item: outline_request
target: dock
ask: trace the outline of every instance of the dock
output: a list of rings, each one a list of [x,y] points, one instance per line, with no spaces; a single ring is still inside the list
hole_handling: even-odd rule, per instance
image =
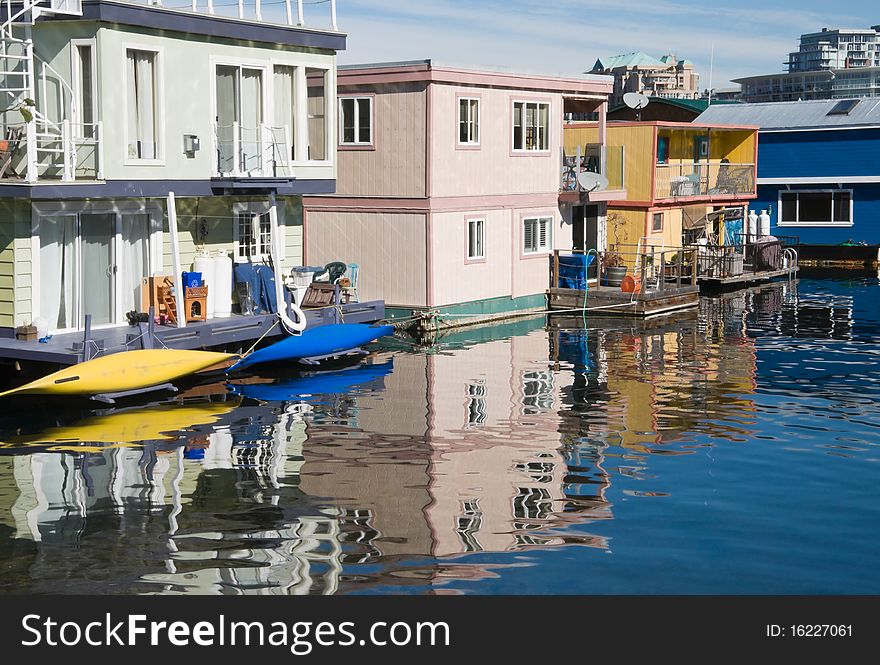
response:
[[[700,276],[698,279],[699,284],[711,287],[720,287],[730,285],[742,285],[751,284],[768,281],[781,277],[794,278],[799,270],[799,266],[792,266],[780,269],[744,272],[738,275],[718,276]]]
[[[55,334],[45,343],[0,337],[0,360],[72,365],[83,361],[87,344],[89,357],[145,348],[201,349],[222,348],[235,352],[246,350],[262,337],[269,339],[283,335],[283,330],[275,313],[256,315],[233,314],[229,317],[189,322],[185,327],[153,326],[152,340],[146,322],[135,326],[115,326],[103,328],[92,328],[87,340],[83,331]],[[335,306],[304,309],[309,327],[313,328],[334,323],[373,323],[385,318],[384,300],[345,303]]]
[[[551,259],[551,286],[547,292],[547,304],[551,315],[555,312],[581,317],[602,318],[643,318],[664,315],[698,306],[700,290],[695,271],[696,249],[680,248],[665,249],[640,245],[635,252],[618,251],[631,273],[629,287],[609,283],[603,261],[605,257],[598,255],[595,266],[589,265],[580,277],[566,272],[564,256],[556,249]],[[573,249],[569,257],[584,253]],[[571,288],[581,286],[586,288]]]

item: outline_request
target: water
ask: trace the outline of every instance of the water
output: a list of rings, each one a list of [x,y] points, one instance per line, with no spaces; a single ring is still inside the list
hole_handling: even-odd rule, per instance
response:
[[[208,385],[182,403],[109,412],[85,418],[41,410],[0,416],[0,590],[5,593],[275,594],[720,593],[879,593],[880,442],[880,289],[876,278],[847,279],[802,279],[795,290],[782,283],[702,301],[699,312],[662,326],[620,324],[582,330],[548,331],[542,318],[457,332],[428,349],[390,341],[362,366],[313,377],[236,386]]]

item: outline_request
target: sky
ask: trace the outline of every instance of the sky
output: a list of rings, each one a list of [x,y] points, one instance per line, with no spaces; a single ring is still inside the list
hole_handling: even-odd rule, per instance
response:
[[[591,69],[597,58],[641,50],[657,58],[670,51],[695,63],[702,90],[710,85],[716,88],[732,87],[731,78],[784,71],[788,52],[796,50],[799,34],[837,27],[866,28],[880,23],[880,10],[875,2],[852,0],[834,3],[811,0],[746,0],[692,3],[663,0],[546,0],[542,1],[508,0],[337,0],[339,29],[348,33],[347,50],[339,54],[339,64],[430,59],[452,65],[502,67],[526,73],[577,74]]]

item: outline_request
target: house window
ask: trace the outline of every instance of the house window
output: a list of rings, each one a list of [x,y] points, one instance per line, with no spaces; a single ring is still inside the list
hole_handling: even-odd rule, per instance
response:
[[[243,203],[235,205],[234,212],[235,223],[233,229],[235,262],[263,262],[271,260],[272,246],[270,215],[264,204],[254,204]],[[284,259],[284,228],[282,214],[283,206],[278,205],[278,232],[282,239],[280,243],[280,259]]]
[[[468,259],[480,259],[485,258],[484,245],[484,235],[485,221],[482,219],[471,219],[467,221],[468,235]]]
[[[96,61],[94,55],[95,42],[74,42],[72,44],[74,48],[73,55],[73,84],[76,106],[73,131],[77,138],[91,139],[95,137],[95,126],[96,121],[95,112],[96,88]]]
[[[282,161],[295,160],[296,106],[296,67],[277,65],[274,69],[274,106],[273,131],[276,148],[280,154],[283,146],[283,153],[288,156]]]
[[[458,143],[464,145],[479,145],[479,99],[473,98],[459,98],[459,134]]]
[[[126,49],[126,72],[127,76],[126,87],[126,114],[127,156],[131,159],[160,159],[158,148],[159,124],[158,120],[159,112],[157,76],[157,53],[149,51]]]
[[[372,145],[372,97],[350,97],[339,99],[340,118],[339,123],[340,145]]]
[[[264,166],[263,136],[264,118],[264,70],[236,65],[216,65],[216,114],[217,168],[219,174],[261,174]]]
[[[305,71],[307,83],[308,125],[308,159],[312,161],[323,161],[328,159],[328,141],[327,108],[328,70],[313,68],[307,68]]]
[[[513,102],[513,151],[544,151],[549,150],[549,114],[550,104],[543,102]]]
[[[779,225],[801,225],[812,226],[835,225],[852,225],[852,190],[830,190],[828,191],[792,191],[780,192],[779,212]]]
[[[665,136],[659,136],[657,140],[657,164],[664,164],[668,163],[669,155],[669,139]]]
[[[652,220],[652,226],[651,228],[652,232],[662,232],[663,228],[663,215],[662,211],[657,213],[653,213]]]
[[[523,220],[523,254],[531,254],[548,251],[551,246],[552,217],[541,217],[539,218],[527,218]]]

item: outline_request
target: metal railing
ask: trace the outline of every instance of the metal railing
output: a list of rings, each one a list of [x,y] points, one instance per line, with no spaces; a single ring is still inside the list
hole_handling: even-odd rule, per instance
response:
[[[604,146],[604,161],[603,157],[603,146],[599,144],[587,144],[573,154],[567,155],[563,152],[562,157],[560,191],[583,191],[577,180],[578,175],[583,172],[590,172],[602,175],[608,179],[607,189],[616,190],[623,189],[625,184],[624,157],[624,146]]]
[[[622,244],[613,245],[605,252],[597,252],[593,249],[554,250],[550,267],[550,288],[571,288],[564,285],[562,266],[565,255],[584,256],[587,263],[586,255],[593,253],[596,257],[586,268],[585,280],[590,290],[614,290],[631,289],[634,294],[662,292],[695,285],[697,276],[697,249],[692,247],[668,247],[641,243],[637,245]],[[629,284],[622,284],[627,275],[630,279]]]
[[[799,238],[792,236],[775,236],[761,237],[738,233],[739,242],[734,244],[719,245],[699,244],[688,246],[697,251],[697,277],[720,279],[731,278],[746,274],[758,274],[764,272],[772,272],[797,266],[797,249],[799,245]],[[795,257],[793,266],[791,262],[791,256]],[[795,253],[786,252],[790,248]]]
[[[35,118],[31,123],[7,123],[0,125],[3,135],[14,137],[4,140],[9,161],[2,178],[30,181],[35,180],[47,180],[67,182],[78,180],[102,180],[104,176],[103,141],[103,123],[75,123],[65,120],[58,124],[41,118]],[[31,131],[27,132],[29,124]]]
[[[716,160],[657,164],[655,168],[655,190],[654,194],[656,199],[716,196],[729,196],[755,193],[755,178],[756,170],[754,164],[737,164]]]
[[[263,124],[253,127],[247,127],[235,121],[231,125],[214,124],[214,135],[216,154],[215,174],[220,176],[253,177],[275,177],[292,175],[293,150],[289,126],[273,127]]]
[[[194,12],[240,19],[300,27],[307,27],[304,5],[314,5],[316,9],[321,9],[327,24],[322,24],[320,20],[314,21],[318,14],[311,14],[308,27],[324,28],[338,32],[336,6],[336,0],[326,0],[319,2],[312,0],[183,0],[122,0],[132,4],[147,5],[156,9],[162,9]]]

